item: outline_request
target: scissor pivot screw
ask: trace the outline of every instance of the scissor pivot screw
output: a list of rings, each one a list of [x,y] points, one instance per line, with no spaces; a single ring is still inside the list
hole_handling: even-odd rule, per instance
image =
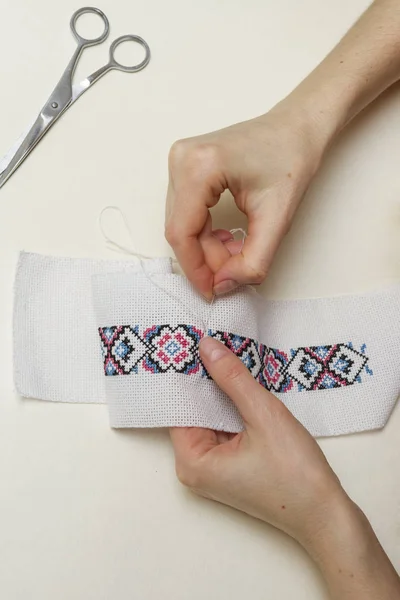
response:
[[[51,105],[52,108],[54,109],[58,108],[58,104],[57,102],[53,102]]]

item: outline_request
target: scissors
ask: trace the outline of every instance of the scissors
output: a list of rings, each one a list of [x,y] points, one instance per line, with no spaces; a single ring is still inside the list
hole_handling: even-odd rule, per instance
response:
[[[104,75],[113,69],[131,73],[137,72],[145,68],[150,60],[150,49],[145,40],[136,35],[124,35],[114,40],[110,47],[109,54],[109,62],[77,84],[72,83],[73,76],[82,51],[91,46],[97,45],[105,41],[108,36],[110,27],[107,17],[100,9],[92,7],[85,7],[76,11],[72,16],[70,23],[71,30],[77,42],[77,47],[60,80],[28,132],[20,137],[4,158],[0,162],[0,189],[21,164],[60,116],[88,89]],[[119,63],[115,58],[115,50],[122,42],[132,41],[141,45],[145,52],[145,58],[139,63],[132,66],[126,66]],[[78,18],[87,13],[95,14],[101,17],[104,25],[104,31],[100,36],[92,39],[86,39],[77,32],[76,25]]]

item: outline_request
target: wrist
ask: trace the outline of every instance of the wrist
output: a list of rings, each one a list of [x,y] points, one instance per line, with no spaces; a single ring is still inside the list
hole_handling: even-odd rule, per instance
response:
[[[344,494],[339,501],[333,503],[327,520],[314,537],[308,539],[304,546],[319,568],[327,584],[333,598],[357,598],[389,600],[400,599],[400,579],[378,540],[368,520],[360,508]]]
[[[327,100],[324,91],[308,89],[308,85],[305,80],[301,85],[264,115],[260,117],[260,121],[269,120],[272,114],[283,124],[287,131],[303,140],[303,148],[306,149],[307,159],[311,158],[315,165],[315,171],[319,166],[326,151],[340,130],[343,126],[345,109],[338,104]]]
[[[338,134],[357,112],[358,99],[364,84],[360,79],[353,74],[349,74],[327,65],[322,64],[305,79],[289,96],[291,102],[297,103],[303,107],[303,111],[314,124],[327,148]]]
[[[306,538],[301,541],[302,544],[318,565],[323,569],[327,565],[331,564],[335,559],[352,553],[355,545],[359,545],[360,541],[365,542],[365,535],[369,525],[365,516],[356,504],[342,491],[338,497],[334,497],[323,509],[323,514],[313,531],[309,532]]]
[[[281,102],[281,106],[290,111],[301,128],[313,143],[321,158],[343,128],[350,120],[357,93],[356,84],[344,79],[339,81],[331,75],[326,78],[317,72],[313,72]]]
[[[341,498],[333,503],[326,522],[319,530],[317,535],[312,539],[307,540],[304,546],[307,551],[314,560],[327,582],[329,587],[334,587],[341,579],[348,582],[356,577],[363,585],[367,585],[368,580],[376,580],[379,587],[379,581],[386,573],[388,581],[393,580],[398,592],[398,578],[391,564],[383,550],[367,518],[360,508],[345,494]]]

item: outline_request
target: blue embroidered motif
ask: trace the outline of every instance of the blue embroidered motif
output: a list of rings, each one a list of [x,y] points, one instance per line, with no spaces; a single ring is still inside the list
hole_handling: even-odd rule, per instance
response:
[[[272,392],[283,393],[293,390],[304,391],[333,389],[363,382],[361,376],[364,372],[372,377],[374,371],[370,368],[365,343],[358,352],[351,342],[326,345],[294,348],[287,352],[266,346],[253,339],[226,332],[209,330],[208,334],[219,340],[241,359],[252,375],[261,385]],[[201,376],[210,377],[201,362],[198,351],[199,343],[204,333],[195,326],[183,324],[174,327],[169,325],[155,325],[146,329],[140,333],[139,326],[112,326],[99,329],[104,365],[105,376],[127,375],[142,372],[156,374],[174,372],[190,375],[197,373]]]

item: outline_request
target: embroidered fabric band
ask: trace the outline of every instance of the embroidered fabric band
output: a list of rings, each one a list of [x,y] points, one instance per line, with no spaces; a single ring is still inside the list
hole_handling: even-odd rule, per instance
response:
[[[310,347],[302,347],[286,351],[270,348],[253,339],[226,332],[208,330],[207,335],[219,340],[241,359],[253,376],[262,386],[271,391],[284,393],[294,389],[299,391],[331,389],[362,382],[361,374],[373,375],[364,343],[359,351],[354,348],[352,343]],[[205,332],[192,325],[181,324],[175,327],[168,325],[154,325],[141,332],[139,325],[131,326],[127,325],[99,328],[100,339],[104,364],[104,372],[106,376],[129,375],[140,372],[154,374],[172,372],[188,375],[199,373],[204,377],[210,377],[199,359],[198,345]]]
[[[395,285],[376,293],[320,299],[277,302],[265,300],[251,288],[244,288],[230,295],[216,299],[211,311],[208,303],[196,294],[186,280],[172,273],[170,261],[162,259],[143,262],[146,276],[137,262],[61,259],[23,253],[20,258],[15,287],[14,331],[15,386],[22,395],[56,401],[81,402],[107,401],[112,427],[198,426],[237,432],[244,426],[233,404],[206,374],[198,356],[198,344],[206,324],[208,334],[218,337],[238,355],[262,385],[274,392],[314,436],[332,435],[383,427],[395,404],[400,387],[400,322],[398,318],[400,303],[400,285]]]

